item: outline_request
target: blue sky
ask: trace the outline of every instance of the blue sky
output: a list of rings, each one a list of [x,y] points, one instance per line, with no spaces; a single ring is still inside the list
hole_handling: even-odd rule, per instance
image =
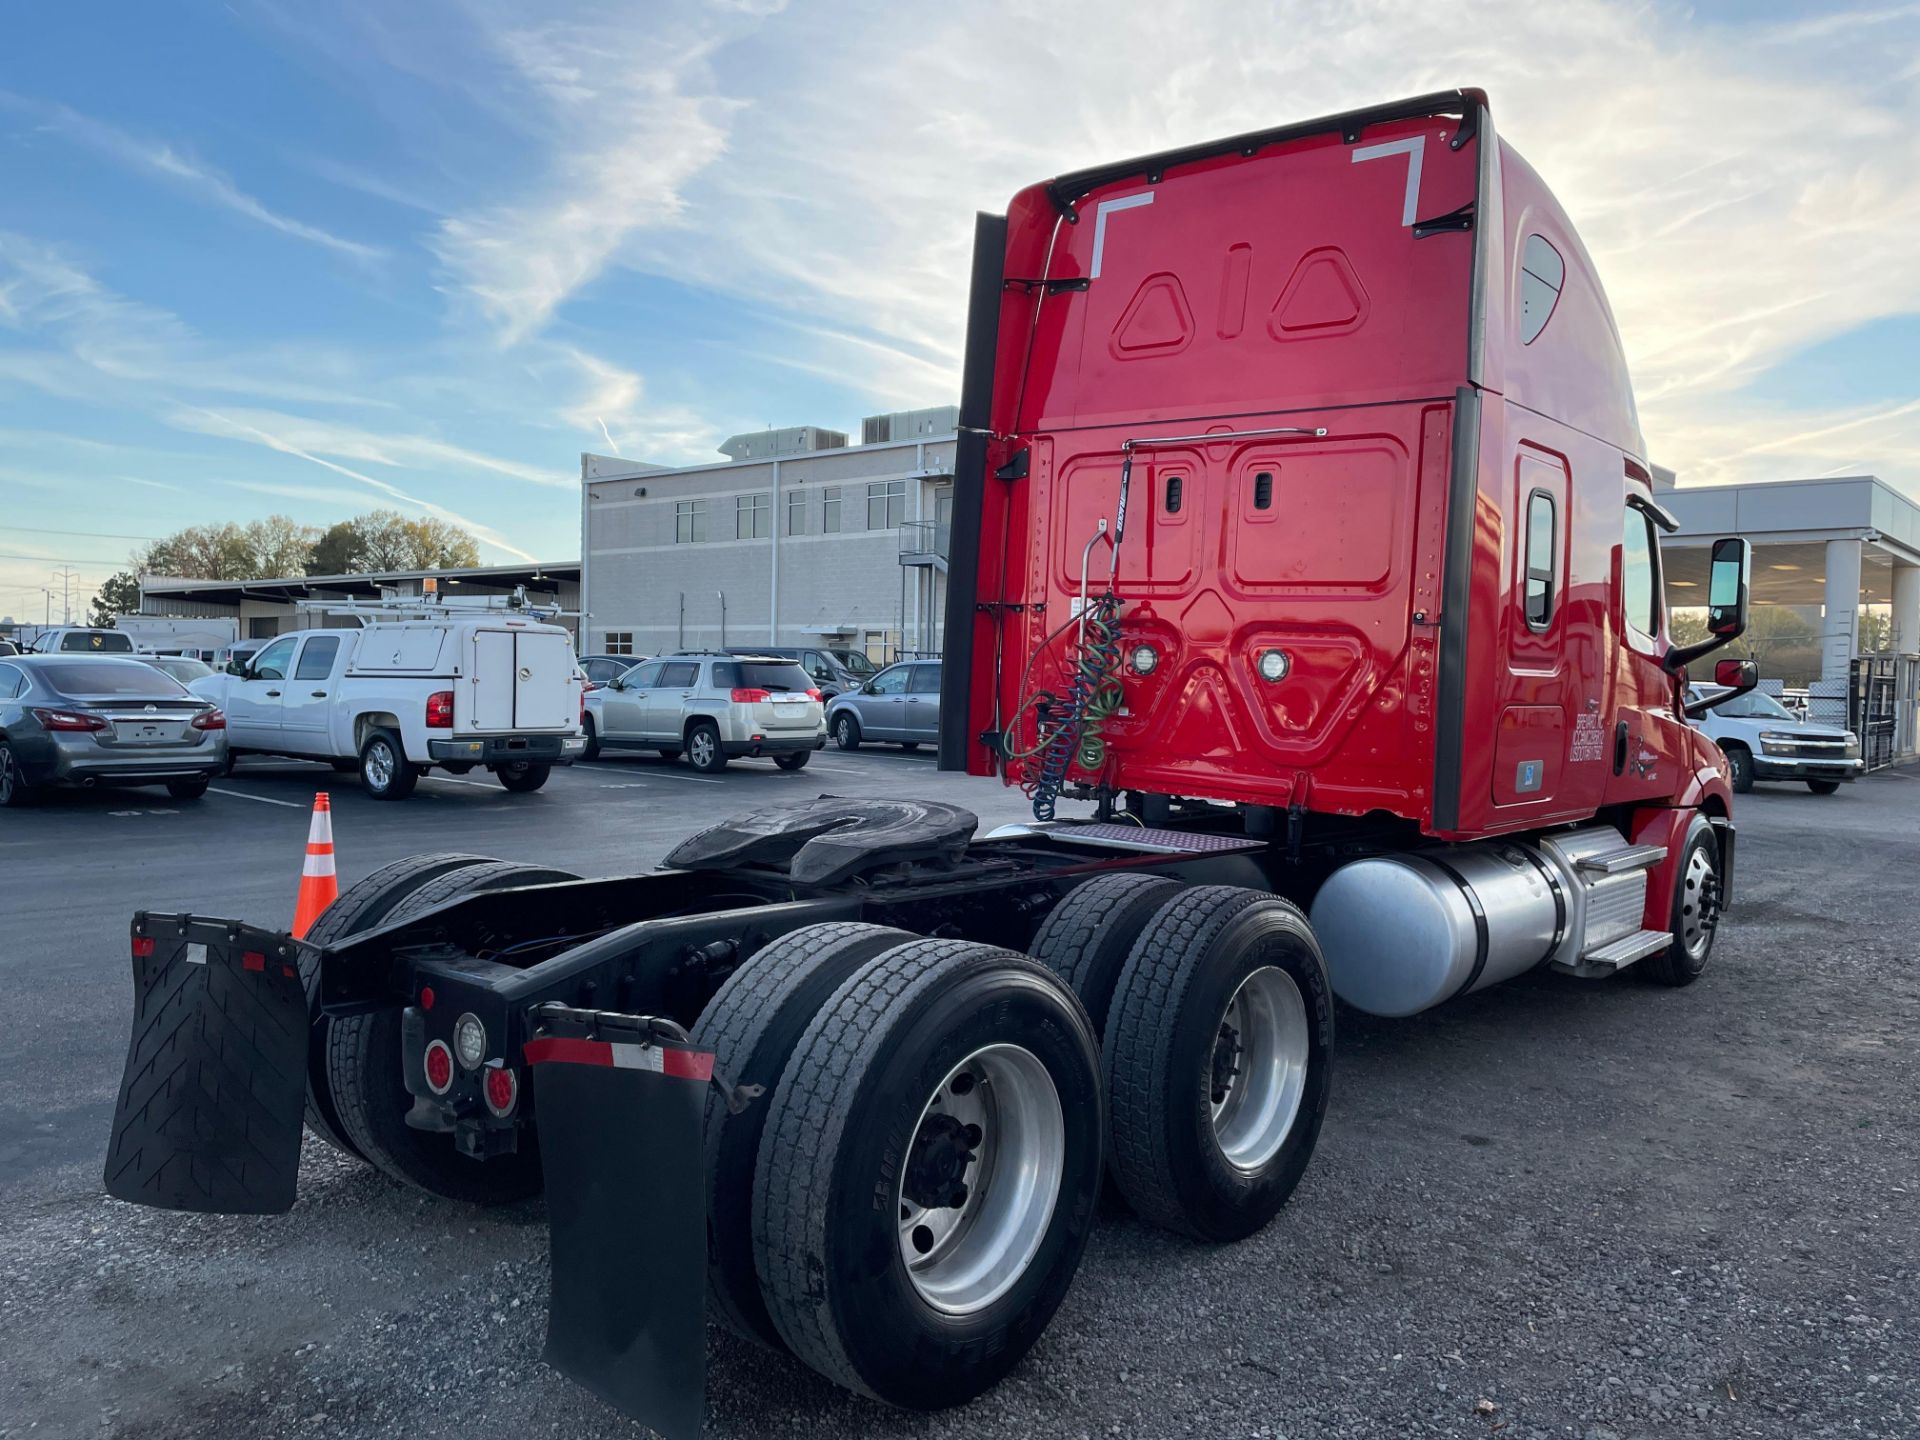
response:
[[[1705,3],[1156,0],[1003,0],[924,7],[862,0],[653,0],[616,4],[230,2],[11,7],[0,64],[0,614],[39,615],[50,573],[70,564],[83,592],[122,564],[133,537],[279,511],[319,525],[377,504],[466,522],[490,559],[577,553],[577,456],[583,448],[666,462],[705,461],[724,435],[764,423],[850,426],[865,412],[955,399],[970,216],[1045,174],[1106,158],[1463,82],[1489,89],[1500,126],[1556,188],[1594,253],[1626,337],[1652,454],[1696,482],[1871,470],[1920,493],[1920,5]]]

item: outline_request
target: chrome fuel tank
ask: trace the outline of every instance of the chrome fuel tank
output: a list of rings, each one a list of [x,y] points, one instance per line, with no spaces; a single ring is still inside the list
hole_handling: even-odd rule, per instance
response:
[[[1518,842],[1466,846],[1357,860],[1338,869],[1321,888],[1311,907],[1311,923],[1322,946],[1334,991],[1343,1001],[1371,1014],[1393,1017],[1410,1015],[1524,972],[1551,956],[1565,937],[1568,913],[1566,876],[1544,853]]]

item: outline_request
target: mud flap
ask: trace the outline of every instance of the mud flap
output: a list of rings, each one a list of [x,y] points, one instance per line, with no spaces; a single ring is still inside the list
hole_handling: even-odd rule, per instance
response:
[[[702,1117],[714,1055],[661,1034],[646,1019],[546,1006],[538,1010],[539,1033],[524,1046],[532,1070],[550,1230],[551,1293],[545,1361],[668,1440],[697,1440],[704,1422],[706,1252]]]
[[[115,1113],[104,1177],[107,1194],[122,1200],[169,1209],[216,1213],[281,1214],[295,1199],[305,1097],[309,1009],[294,942],[284,935],[220,920],[138,915],[131,930],[136,1014]]]

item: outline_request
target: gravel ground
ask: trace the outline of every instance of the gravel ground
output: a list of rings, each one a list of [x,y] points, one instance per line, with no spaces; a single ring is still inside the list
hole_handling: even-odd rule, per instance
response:
[[[1920,973],[1911,899],[1920,865],[1920,780],[1889,774],[1823,799],[1786,786],[1742,797],[1738,898],[1706,978],[1688,990],[1534,975],[1406,1022],[1341,1013],[1334,1097],[1316,1158],[1288,1210],[1251,1242],[1211,1249],[1144,1227],[1110,1204],[1065,1307],[1028,1360],[997,1390],[958,1412],[910,1416],[847,1397],[797,1366],[712,1334],[711,1436],[1228,1436],[1779,1437],[1920,1435]],[[32,1012],[51,1075],[0,1080],[0,1152],[11,1219],[0,1241],[0,1434],[151,1437],[643,1435],[542,1364],[546,1236],[541,1209],[473,1211],[404,1192],[309,1140],[300,1203],[290,1216],[258,1220],[151,1213],[102,1198],[97,1163],[126,1014],[122,896],[0,960],[10,1013]],[[558,836],[596,828],[561,810],[552,834],[461,835],[462,846],[568,865]],[[916,790],[999,814],[990,788],[923,772]],[[681,806],[634,848],[645,860],[694,823]],[[70,978],[111,992],[105,1021],[63,990]],[[13,817],[0,833],[0,874],[27,863]],[[421,845],[393,836],[351,873]],[[45,1091],[71,1088],[63,1111]]]

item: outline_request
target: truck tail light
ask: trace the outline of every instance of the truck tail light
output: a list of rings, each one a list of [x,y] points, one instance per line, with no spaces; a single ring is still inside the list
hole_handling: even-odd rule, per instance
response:
[[[755,703],[768,701],[771,697],[771,692],[765,689],[755,688],[733,688],[731,692],[731,700],[735,703]]]
[[[427,728],[449,729],[453,727],[454,715],[454,691],[448,690],[433,693],[427,698],[425,710],[425,724]]]
[[[491,1113],[503,1118],[512,1112],[517,1102],[517,1077],[512,1067],[497,1063],[488,1067],[485,1073],[483,1088],[485,1101]]]
[[[109,730],[109,722],[100,716],[82,712],[33,707],[31,712],[44,728],[51,731],[74,732],[95,732]]]
[[[428,1044],[424,1056],[424,1074],[429,1087],[435,1095],[445,1094],[451,1087],[454,1073],[454,1064],[451,1052],[445,1041],[436,1039]]]
[[[197,714],[189,721],[191,728],[204,731],[224,730],[227,724],[224,712],[217,707]]]

